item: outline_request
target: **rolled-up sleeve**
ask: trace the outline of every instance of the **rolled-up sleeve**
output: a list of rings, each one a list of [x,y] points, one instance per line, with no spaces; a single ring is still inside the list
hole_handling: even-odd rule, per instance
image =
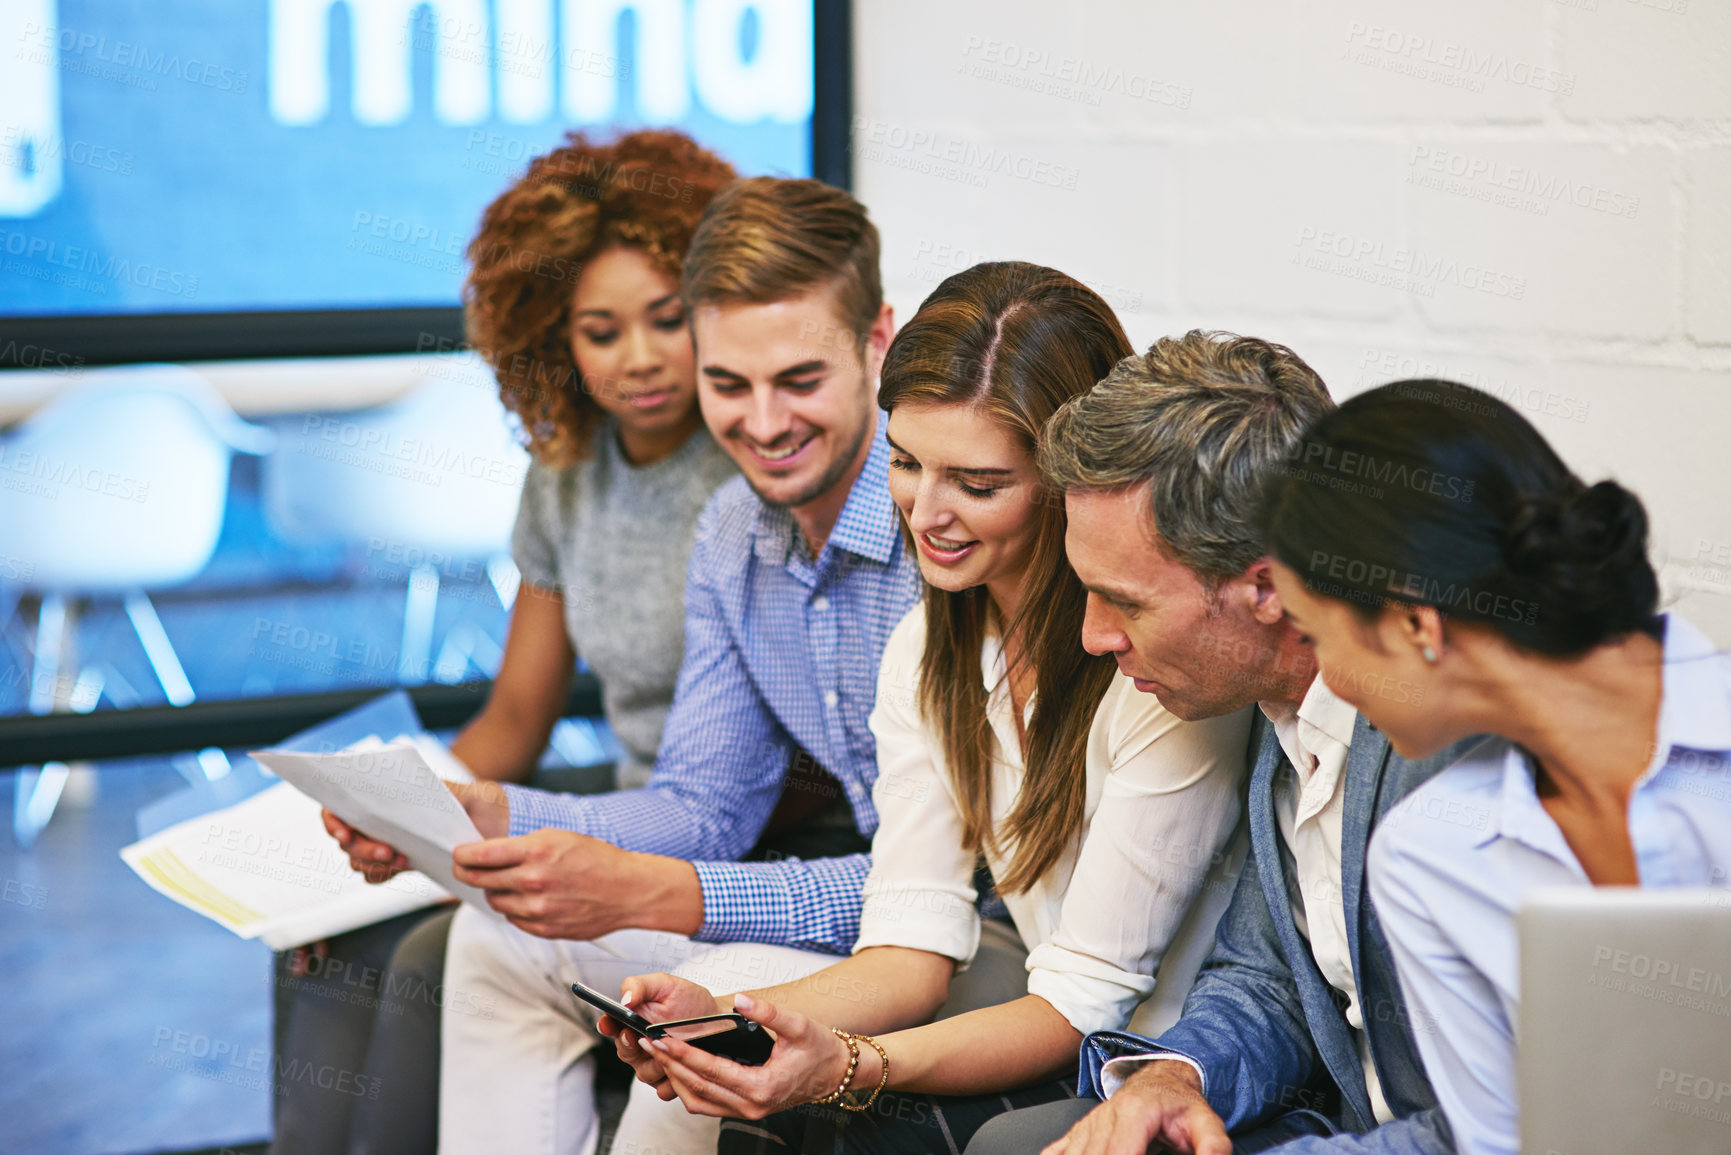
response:
[[[703,897],[704,923],[694,938],[712,942],[759,942],[846,955],[857,939],[862,884],[871,863],[868,855],[857,854],[840,857],[808,860],[790,858],[768,863],[694,862]]]
[[[1249,710],[1199,722],[1182,722],[1121,677],[1103,702],[1089,743],[1088,760],[1107,769],[1102,794],[1088,827],[1065,894],[1056,933],[1029,953],[1029,992],[1043,997],[1081,1033],[1121,1028],[1154,989],[1159,967],[1212,868],[1224,856],[1241,811]]]
[[[938,760],[939,738],[922,724],[918,698],[918,665],[924,642],[924,608],[916,608],[897,626],[885,648],[870,725],[876,741],[878,772],[872,795],[880,820],[873,842],[871,870],[866,880],[856,951],[875,946],[895,946],[930,951],[966,965],[975,955],[981,934],[973,877],[976,856],[962,846],[962,823],[945,770]]]

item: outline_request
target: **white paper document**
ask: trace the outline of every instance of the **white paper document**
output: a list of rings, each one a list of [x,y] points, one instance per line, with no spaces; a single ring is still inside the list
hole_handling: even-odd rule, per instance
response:
[[[490,912],[483,892],[454,879],[451,852],[456,846],[483,840],[481,835],[427,757],[451,756],[426,737],[403,737],[388,743],[364,743],[336,753],[323,754],[268,750],[252,752],[257,761],[368,837],[394,846],[406,856],[414,868],[431,879],[451,895]]]
[[[468,780],[468,771],[435,740],[422,734],[385,743],[374,738],[335,753],[257,752],[254,757],[285,780],[232,806],[179,823],[123,849],[120,856],[154,889],[246,938],[258,938],[278,951],[361,927],[458,895],[491,912],[478,892],[452,878],[450,848],[481,837],[439,777]],[[322,804],[368,834],[403,849],[417,868],[378,885],[368,884],[325,830],[318,815]]]

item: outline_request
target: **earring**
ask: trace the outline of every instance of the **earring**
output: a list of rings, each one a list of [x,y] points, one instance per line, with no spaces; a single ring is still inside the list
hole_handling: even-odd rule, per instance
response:
[[[1438,658],[1436,651],[1427,645],[1422,648],[1422,654],[1424,659],[1427,663],[1434,664],[1437,662]]]

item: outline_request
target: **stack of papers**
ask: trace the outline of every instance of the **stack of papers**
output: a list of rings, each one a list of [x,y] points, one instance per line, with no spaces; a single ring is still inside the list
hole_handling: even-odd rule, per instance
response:
[[[491,913],[481,892],[456,881],[451,872],[451,849],[482,837],[442,780],[468,780],[467,770],[434,739],[420,733],[382,742],[374,737],[333,753],[306,753],[279,749],[256,752],[252,757],[284,780],[236,805],[176,824],[121,850],[122,857],[151,887],[246,938],[258,938],[278,951],[330,936],[457,896]],[[372,837],[398,847],[416,868],[379,885],[369,884],[355,871],[319,819],[321,805]]]

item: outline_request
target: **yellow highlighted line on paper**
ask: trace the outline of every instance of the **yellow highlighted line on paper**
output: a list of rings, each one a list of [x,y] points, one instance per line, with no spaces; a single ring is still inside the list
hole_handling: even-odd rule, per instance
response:
[[[164,848],[139,857],[138,865],[163,887],[176,893],[190,904],[203,910],[209,915],[238,929],[263,921],[265,916],[234,899],[196,874],[171,850]]]

